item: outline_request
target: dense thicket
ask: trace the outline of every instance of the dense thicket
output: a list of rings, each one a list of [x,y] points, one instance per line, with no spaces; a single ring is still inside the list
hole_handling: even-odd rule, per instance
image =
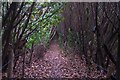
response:
[[[17,62],[19,58],[19,56],[23,56],[23,65],[24,63],[24,59],[25,53],[30,52],[32,57],[33,49],[34,47],[40,43],[42,43],[42,45],[46,46],[49,42],[53,33],[52,28],[54,28],[62,19],[59,15],[60,12],[61,14],[61,10],[63,5],[62,3],[44,3],[26,2],[3,2],[2,5],[2,42],[2,71],[5,72],[7,71],[9,79],[13,75],[13,71],[15,68]],[[23,74],[24,76],[24,72],[23,70]],[[31,61],[31,56],[30,59]],[[24,64],[23,67],[24,69]]]
[[[86,60],[86,64],[87,64],[89,68],[91,63],[95,63],[99,66],[98,67],[99,70],[103,69],[109,72],[106,72],[111,74],[109,75],[111,75],[117,71],[118,71],[117,74],[120,75],[119,70],[120,66],[119,62],[119,50],[120,52],[119,43],[119,36],[120,24],[119,26],[120,20],[120,13],[119,15],[120,10],[119,3],[67,3],[62,14],[64,17],[64,22],[62,22],[59,26],[58,31],[59,35],[59,39],[63,44],[65,48],[67,45],[67,49],[69,49],[68,47],[72,48],[75,52],[81,55],[85,55],[84,56]],[[111,66],[110,70],[107,69]],[[120,80],[120,78],[117,79]],[[111,70],[113,71],[110,71]]]
[[[97,66],[98,71],[103,71],[108,74],[108,77],[114,77],[112,76],[116,74],[117,80],[120,80],[120,48],[120,3],[74,3],[76,2],[70,3],[57,3],[53,2],[47,3],[48,2],[43,3],[27,2],[3,2],[2,5],[2,31],[1,29],[2,37],[2,69],[3,73],[7,71],[7,77],[9,78],[13,77],[13,73],[16,65],[20,55],[23,59],[23,71],[22,75],[24,78],[24,65],[26,53],[30,53],[29,61],[29,65],[30,64],[32,56],[34,49],[39,53],[44,53],[41,51],[44,51],[45,47],[49,45],[50,41],[55,40],[53,39],[58,40],[60,44],[66,52],[68,51],[75,54],[79,54],[82,59],[85,59],[88,70],[89,68],[88,72],[91,68],[91,64],[96,64]],[[39,48],[36,48],[37,44]]]

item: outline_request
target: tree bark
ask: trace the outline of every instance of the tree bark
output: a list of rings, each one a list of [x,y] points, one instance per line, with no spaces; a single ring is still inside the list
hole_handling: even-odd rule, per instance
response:
[[[97,45],[96,58],[96,63],[101,66],[103,66],[103,65],[102,61],[103,63],[102,58],[103,58],[101,49],[100,36],[100,29],[98,25],[98,3],[96,3],[95,6],[95,19],[96,31],[96,35],[97,39],[96,37]]]
[[[116,62],[114,58],[110,52],[105,44],[103,44],[103,47],[106,53],[112,62],[116,65]]]
[[[117,80],[120,80],[120,20],[118,26],[119,27],[118,36],[118,46],[117,59]],[[119,20],[120,18],[120,2],[118,3],[119,9]]]
[[[118,34],[118,52],[117,52],[117,80],[120,80],[120,29]],[[119,23],[120,24],[120,23]],[[119,25],[120,26],[120,25]]]
[[[23,62],[22,73],[22,78],[24,78],[25,70],[24,72],[25,66],[25,55],[26,53],[24,49],[23,54]]]
[[[7,74],[8,78],[13,78],[13,72],[14,60],[14,53],[12,49],[13,48],[9,48],[9,55],[8,53],[9,57],[8,66],[8,70]]]
[[[33,41],[30,51],[29,49],[30,53],[29,66],[31,63],[33,54],[34,48],[34,43]]]

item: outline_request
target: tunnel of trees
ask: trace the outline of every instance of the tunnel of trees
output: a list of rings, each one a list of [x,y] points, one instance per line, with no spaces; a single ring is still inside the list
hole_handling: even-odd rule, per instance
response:
[[[2,37],[2,76],[3,80],[6,78],[42,78],[78,78],[87,80],[91,79],[104,80],[120,80],[120,2],[112,3],[114,2],[105,3],[101,2],[101,3],[97,2],[93,3],[71,2],[64,3],[66,2],[10,2],[2,2],[1,5],[2,12],[0,13],[2,17],[2,27],[1,31]],[[71,73],[72,75],[60,77],[63,74],[62,69],[56,68],[54,67],[61,61],[60,65],[63,65],[61,58],[55,59],[55,63],[54,61],[49,62],[51,58],[47,61],[42,61],[46,54],[47,55],[52,56],[57,55],[57,52],[63,55],[63,57],[68,59],[71,64],[71,66],[67,66],[67,69],[77,64],[77,66],[73,67],[74,71],[70,70],[69,74]],[[51,74],[47,75],[43,70],[39,71],[39,67],[37,70],[41,73],[45,74],[46,76],[35,73],[37,75],[29,74],[35,71],[31,69],[35,66],[31,65],[36,63],[34,62],[39,62],[38,66],[42,66],[46,67],[45,65],[50,66],[47,64],[54,64],[51,69]],[[77,72],[81,70],[80,66],[83,67],[85,66],[85,72]],[[61,52],[58,52],[57,46],[58,44]],[[78,59],[78,63],[72,61],[76,60],[76,55]],[[71,56],[71,62],[68,58]],[[28,73],[26,68],[30,69]],[[53,51],[52,55],[49,50]],[[94,74],[91,78],[92,72]]]

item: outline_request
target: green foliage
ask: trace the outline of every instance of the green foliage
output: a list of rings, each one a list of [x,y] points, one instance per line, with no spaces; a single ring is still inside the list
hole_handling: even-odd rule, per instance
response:
[[[62,21],[63,21],[63,19],[60,15],[62,11],[62,9],[63,3],[57,3],[53,2],[49,3],[48,2],[44,3],[38,3],[36,4],[33,12],[32,13],[31,18],[29,23],[29,27],[32,27],[28,30],[32,30],[36,28],[37,28],[31,36],[29,36],[27,40],[28,40],[27,45],[26,45],[29,49],[32,44],[33,42],[36,46],[38,43],[43,43],[45,45],[48,43],[50,35],[50,28],[56,26]],[[48,8],[47,12],[45,14],[44,9],[47,9]],[[38,7],[42,7],[42,8],[40,11]]]

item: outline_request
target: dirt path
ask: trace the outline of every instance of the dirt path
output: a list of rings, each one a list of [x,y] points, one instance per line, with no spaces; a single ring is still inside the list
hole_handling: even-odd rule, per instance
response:
[[[61,68],[64,67],[63,64],[67,63],[67,58],[63,57],[63,54],[62,56],[61,51],[58,44],[54,43],[50,46],[50,48],[47,52],[44,57],[45,60],[49,61],[52,66],[51,72],[52,71],[51,77],[55,78],[59,78],[63,76],[61,75],[64,74],[64,73]]]
[[[61,75],[62,73],[59,67],[60,63],[63,63],[60,61],[62,61],[60,56],[58,55],[60,55],[60,51],[58,49],[58,45],[56,44],[52,45],[51,45],[49,50],[47,52],[44,58],[46,59],[44,60],[47,60],[51,63],[52,67],[51,72],[52,70],[52,75],[51,75],[53,78],[58,77],[60,77],[60,73]]]
[[[25,77],[30,78],[76,78],[74,77],[78,78],[89,77],[89,76],[92,77],[96,76],[97,77],[96,73],[94,72],[93,72],[94,71],[96,70],[93,68],[94,69],[92,72],[91,74],[89,75],[87,75],[85,63],[84,61],[80,59],[81,58],[76,55],[69,54],[69,55],[65,57],[62,52],[62,51],[57,43],[52,43],[50,46],[50,47],[44,55],[42,59],[37,59],[37,61],[34,57],[30,66],[26,66],[25,69]],[[16,74],[18,75],[19,73],[20,75],[16,77],[18,77],[22,74],[20,74],[22,71],[23,70],[19,67],[21,66],[22,67],[22,66],[20,63],[18,69],[17,67],[18,72]]]

